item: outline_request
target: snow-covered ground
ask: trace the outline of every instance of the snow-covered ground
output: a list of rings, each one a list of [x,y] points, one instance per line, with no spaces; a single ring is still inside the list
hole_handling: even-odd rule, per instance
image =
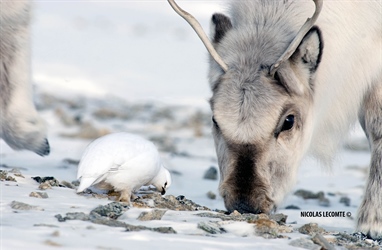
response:
[[[44,199],[30,197],[29,193],[39,191],[37,182],[29,178],[35,176],[54,176],[57,180],[70,182],[76,179],[77,165],[69,162],[79,160],[85,148],[93,138],[109,132],[126,131],[136,133],[154,141],[159,148],[167,167],[172,171],[173,183],[167,194],[176,196],[183,195],[188,199],[211,209],[224,209],[224,203],[219,195],[215,200],[207,197],[209,191],[218,194],[218,180],[203,179],[205,173],[211,166],[218,167],[210,130],[210,117],[207,100],[210,95],[206,78],[207,60],[205,49],[194,33],[182,19],[175,14],[165,1],[35,1],[35,7],[32,40],[33,58],[33,80],[36,86],[36,101],[42,115],[48,123],[51,153],[48,157],[42,158],[30,152],[15,152],[0,140],[0,169],[8,171],[17,167],[24,177],[15,177],[17,182],[1,181],[1,200],[0,249],[51,249],[57,247],[64,249],[281,249],[298,249],[290,244],[291,240],[310,237],[296,231],[284,235],[290,238],[266,239],[255,234],[253,225],[243,222],[233,222],[223,226],[227,233],[212,236],[197,227],[197,223],[209,220],[195,216],[195,212],[168,211],[161,220],[142,222],[136,219],[141,212],[148,209],[132,208],[118,219],[130,224],[154,227],[172,227],[178,234],[162,234],[148,231],[126,232],[122,228],[93,224],[88,221],[73,221],[59,222],[54,215],[72,212],[89,212],[97,206],[108,204],[110,200],[80,196],[72,189],[60,187],[44,190],[50,198]],[[370,154],[366,151],[342,149],[330,172],[311,159],[306,159],[300,168],[297,184],[281,206],[278,212],[288,215],[287,224],[296,229],[309,222],[315,222],[330,232],[353,232],[357,210],[363,194]],[[207,31],[209,18],[213,12],[224,10],[221,6],[222,1],[178,1],[184,8],[195,14]],[[301,217],[301,211],[343,211],[351,216],[335,218]],[[323,204],[317,199],[305,200],[293,194],[299,188],[316,192],[322,191],[329,201]],[[44,210],[13,210],[10,205],[12,201],[24,202]],[[356,129],[351,137],[353,142],[364,142],[361,130]],[[339,200],[344,197],[351,199],[348,207]],[[284,209],[290,205],[298,206],[300,210]]]

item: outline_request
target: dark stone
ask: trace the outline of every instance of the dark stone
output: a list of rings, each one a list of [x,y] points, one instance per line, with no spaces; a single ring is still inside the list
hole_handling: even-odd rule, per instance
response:
[[[96,217],[99,216],[107,217],[112,219],[116,219],[129,209],[129,206],[126,204],[121,203],[117,202],[113,202],[106,205],[101,205],[97,207],[90,212],[90,216]]]
[[[289,205],[285,207],[285,209],[296,210],[301,210],[301,208],[295,205]]]
[[[211,166],[205,173],[203,178],[206,179],[213,180],[217,180],[218,178],[218,171],[216,167],[212,166]]]

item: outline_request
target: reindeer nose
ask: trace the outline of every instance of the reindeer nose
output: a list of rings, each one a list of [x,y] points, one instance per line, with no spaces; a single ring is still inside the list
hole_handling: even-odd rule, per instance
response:
[[[259,208],[255,206],[251,205],[247,202],[242,200],[237,200],[233,205],[233,209],[231,210],[236,210],[241,213],[248,213],[259,214],[264,212]]]
[[[37,154],[41,156],[44,156],[49,155],[50,151],[50,147],[49,143],[47,139],[46,138],[44,142],[41,146],[38,151],[36,151]]]

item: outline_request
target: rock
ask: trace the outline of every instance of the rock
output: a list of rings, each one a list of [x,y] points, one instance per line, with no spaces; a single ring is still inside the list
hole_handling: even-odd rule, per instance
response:
[[[322,249],[330,250],[334,250],[334,248],[321,234],[317,233],[312,237],[312,241],[318,245],[319,245],[323,248]]]
[[[33,210],[44,211],[44,209],[38,206],[35,206],[31,205],[21,202],[16,201],[12,201],[10,205],[12,209],[19,210]]]
[[[129,115],[127,113],[123,113],[112,109],[110,108],[100,108],[93,112],[93,116],[98,119],[102,120],[115,119],[120,119],[124,120],[129,119]]]
[[[157,227],[159,228],[154,228],[150,229],[151,231],[167,234],[176,234],[176,231],[171,227]]]
[[[216,194],[211,191],[210,190],[207,194],[207,196],[208,198],[213,200],[216,199]]]
[[[63,187],[57,179],[51,176],[42,177],[38,176],[34,176],[36,177],[31,177],[32,179],[41,184],[46,183],[50,185],[51,187],[55,186],[59,187]]]
[[[292,233],[294,231],[292,226],[286,225],[279,225],[278,229],[279,233]]]
[[[220,226],[221,225],[217,222],[213,222],[212,221],[208,222],[200,222],[197,224],[197,228],[201,229],[205,231],[210,234],[219,234],[226,233],[226,230]]]
[[[154,209],[154,210],[147,212],[143,212],[139,215],[137,219],[141,221],[157,220],[161,220],[161,219],[163,216],[167,211],[168,210],[164,210]]]
[[[218,171],[216,167],[212,166],[211,166],[205,173],[203,178],[206,179],[213,180],[217,180],[218,178]]]
[[[321,250],[321,246],[315,244],[312,240],[304,238],[300,238],[298,239],[293,240],[288,244],[295,247],[297,247],[312,250]]]
[[[261,236],[265,238],[277,238],[279,232],[278,228],[279,226],[275,221],[267,219],[260,219],[253,222],[255,225],[255,231],[258,236]]]
[[[8,181],[17,182],[15,178],[11,176],[9,176],[7,171],[3,170],[0,170],[0,180],[3,181]]]
[[[50,189],[53,187],[47,182],[43,182],[45,183],[41,183],[38,188],[38,189],[43,190]]]
[[[215,218],[218,218],[224,221],[246,221],[250,223],[254,223],[256,221],[260,219],[268,219],[268,216],[265,214],[241,214],[235,210],[236,212],[237,213],[234,212],[228,215],[227,214],[219,213],[211,213],[211,212],[195,214],[198,216],[201,217]]]
[[[48,198],[48,194],[45,192],[32,192],[28,195],[31,197],[40,198],[44,199]]]
[[[167,195],[164,197],[157,193],[152,193],[154,194],[150,194],[144,195],[142,196],[142,200],[138,203],[145,203],[149,207],[153,207],[157,208],[173,210],[178,211],[191,211],[210,210],[209,208],[199,205],[190,200],[186,199],[184,196],[180,195],[176,197],[172,195]],[[137,204],[136,202],[132,202],[133,206],[138,205],[138,207],[142,207],[142,204]]]
[[[76,180],[74,181],[71,182],[71,183],[73,186],[78,187],[80,185],[80,181]]]
[[[66,158],[62,160],[62,163],[70,165],[75,165],[75,166],[79,165],[79,162],[81,161],[68,158]]]
[[[298,190],[293,194],[300,197],[304,199],[319,199],[320,197],[324,197],[324,193],[322,191],[317,193],[314,193],[311,191],[300,189]]]
[[[73,184],[66,181],[61,181],[60,185],[64,186],[71,189],[75,189],[76,188]]]
[[[330,201],[329,199],[324,197],[320,197],[318,201],[318,203],[320,206],[329,207],[330,205]]]
[[[350,206],[350,198],[345,196],[343,197],[341,197],[339,202],[344,204],[346,206]]]
[[[285,209],[296,210],[301,210],[301,208],[295,205],[289,205],[285,207]]]
[[[285,224],[288,216],[281,213],[277,214],[273,214],[269,215],[269,219],[276,221],[278,224],[283,225]]]
[[[59,222],[65,222],[67,220],[77,220],[86,221],[90,220],[90,216],[82,212],[73,212],[71,213],[67,213],[65,217],[59,214],[55,215],[55,218],[57,218]]]
[[[326,231],[323,228],[319,227],[317,223],[308,223],[299,228],[298,231],[303,234],[307,234],[312,236],[317,233],[323,233]]]
[[[90,216],[94,216],[96,217],[100,216],[107,217],[112,219],[116,219],[129,209],[129,206],[126,204],[117,202],[113,202],[106,205],[101,205],[97,207],[90,212]]]

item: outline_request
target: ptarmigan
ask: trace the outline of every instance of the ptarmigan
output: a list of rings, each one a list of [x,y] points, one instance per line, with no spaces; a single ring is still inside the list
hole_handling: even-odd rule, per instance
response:
[[[77,178],[81,178],[80,184],[77,190],[77,193],[81,192],[92,185],[96,185],[101,188],[111,188],[120,193],[119,201],[130,203],[130,198],[134,192],[142,186],[151,184],[155,186],[163,195],[171,184],[171,177],[169,172],[162,164],[158,151],[152,142],[146,140],[139,136],[123,132],[106,135],[97,139],[88,145],[81,159],[78,169]]]

